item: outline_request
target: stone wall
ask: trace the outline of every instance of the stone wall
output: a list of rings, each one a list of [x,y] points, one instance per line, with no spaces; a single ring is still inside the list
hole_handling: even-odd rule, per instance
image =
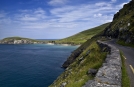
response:
[[[109,54],[108,54],[106,59],[101,68],[100,67],[96,75],[95,76],[94,80],[90,80],[82,87],[121,87],[121,83],[122,71],[121,69],[122,65],[120,54],[119,49],[112,45],[105,43],[106,42],[97,41],[97,42],[102,49],[104,51],[105,51],[104,49],[105,47],[108,52],[109,50]]]

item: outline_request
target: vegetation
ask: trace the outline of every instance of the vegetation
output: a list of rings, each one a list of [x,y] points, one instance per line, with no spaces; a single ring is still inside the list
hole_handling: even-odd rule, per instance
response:
[[[125,41],[118,40],[117,43],[121,45],[126,46],[133,47],[134,49],[134,44],[128,43],[123,42]]]
[[[128,45],[128,43],[134,44],[134,0],[131,0],[129,3],[124,5],[122,9],[119,10],[119,12],[117,12],[114,16],[113,20],[110,24],[105,30],[104,35],[107,36],[115,38],[118,38],[120,40],[119,43]],[[123,41],[125,42],[122,42]]]
[[[97,45],[96,40],[99,38],[94,38],[90,39],[82,45],[82,47],[87,48],[76,58],[75,62],[74,62],[61,74],[53,84],[48,87],[61,87],[59,86],[63,83],[67,83],[66,86],[67,87],[82,87],[85,83],[86,82],[90,79],[93,79],[93,76],[87,74],[88,70],[91,68],[97,69],[102,66],[102,64],[104,61],[106,57],[107,52],[106,54],[106,52],[103,52],[99,49],[101,48]]]
[[[128,31],[134,31],[134,26],[133,28],[134,22],[134,10],[133,12],[134,5],[134,1],[132,1],[129,3],[124,5],[122,9],[120,10],[118,10],[120,11],[115,14],[113,22],[111,22],[112,28],[113,30],[117,28],[117,27],[122,28],[126,27],[130,30]],[[130,23],[130,26],[128,26],[128,23]]]
[[[59,43],[64,44],[82,44],[88,40],[89,39],[90,39],[97,34],[103,31],[109,24],[110,23],[105,23],[107,24],[104,24],[94,28],[86,30],[74,35],[60,40],[55,41],[55,42],[61,44]]]
[[[123,53],[121,51],[120,53],[122,61],[122,87],[130,87],[130,82],[127,72],[125,64],[125,58],[124,60]]]
[[[8,37],[1,40],[2,41],[6,41],[19,40],[25,40],[33,42],[49,42],[47,41],[42,41],[33,39],[20,37]]]
[[[8,38],[4,38],[3,41],[6,41],[14,39],[17,40],[25,40],[23,39],[33,41],[38,41],[36,40],[27,38],[19,37],[6,37]]]
[[[134,22],[134,0],[133,0],[129,3],[124,5],[124,7],[115,14],[114,17],[113,21],[110,24],[108,23],[95,28],[84,31],[70,37],[60,40],[54,41],[57,43],[65,44],[63,43],[71,44],[82,44],[77,50],[84,48],[84,50],[75,60],[54,82],[54,83],[49,86],[50,87],[59,87],[62,85],[60,84],[66,83],[66,87],[82,87],[89,79],[93,79],[94,77],[87,74],[88,70],[91,68],[98,69],[102,64],[106,57],[106,54],[108,53],[102,52],[101,52],[99,47],[96,42],[97,39],[101,39],[97,37],[105,31],[104,32],[105,37],[106,36],[110,36],[119,39],[118,43],[123,45],[134,46],[133,44],[127,44],[124,42],[133,43],[134,43]],[[121,52],[122,64],[122,87],[130,87],[130,82],[127,73],[125,65],[125,61]],[[88,53],[90,50],[90,52],[87,56],[87,51]]]

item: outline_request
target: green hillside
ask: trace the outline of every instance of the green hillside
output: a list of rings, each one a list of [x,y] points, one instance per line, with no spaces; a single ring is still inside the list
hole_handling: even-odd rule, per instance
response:
[[[2,39],[0,42],[0,44],[43,44],[48,42],[45,41],[41,41],[28,38],[18,37],[9,37]]]
[[[93,79],[94,77],[90,75],[87,74],[88,70],[92,68],[94,69],[98,69],[102,64],[104,61],[106,54],[106,52],[102,52],[96,42],[96,40],[100,40],[103,39],[98,36],[102,36],[111,37],[117,39],[118,39],[118,43],[133,45],[134,43],[134,0],[132,0],[127,4],[123,5],[125,6],[115,14],[113,20],[110,24],[108,23],[95,28],[84,31],[79,33],[75,35],[61,40],[56,42],[66,43],[68,42],[76,44],[83,43],[79,48],[72,52],[72,53],[65,63],[63,64],[66,69],[49,87],[64,87],[65,84],[65,87],[82,87],[89,79]],[[128,87],[130,86],[126,86],[126,81],[123,81],[126,77],[121,78],[123,79],[122,86],[124,87]],[[123,76],[125,75],[124,72],[126,72],[124,68],[126,67],[123,64]]]
[[[68,44],[81,44],[85,42],[89,39],[93,37],[95,35],[104,30],[109,24],[110,23],[105,23],[107,24],[104,24],[94,28],[86,30],[74,35],[60,40],[57,40],[56,43],[58,43],[65,44],[63,43]]]
[[[81,87],[90,79],[92,79],[95,77],[87,74],[87,73],[90,68],[97,69],[102,66],[102,64],[106,57],[106,52],[102,52],[100,48],[96,42],[99,38],[95,38],[97,37],[93,38],[88,40],[83,44],[75,51],[73,52],[76,52],[81,49],[83,49],[82,54],[81,52],[79,56],[75,58],[74,62],[69,65],[66,69],[54,82],[54,83],[49,86],[50,87],[63,87],[65,86],[62,86],[62,84],[66,84],[66,86],[65,87]]]
[[[64,87],[82,87],[89,79],[93,79],[95,77],[87,74],[87,73],[90,68],[97,69],[102,66],[102,64],[106,57],[107,52],[102,52],[101,48],[100,48],[96,42],[96,41],[102,39],[106,39],[100,37],[102,34],[104,30],[109,24],[110,23],[107,23],[100,26],[84,31],[79,33],[75,35],[61,40],[56,42],[66,43],[68,42],[72,42],[76,44],[81,43],[83,43],[80,47],[73,51],[69,58],[65,62],[62,66],[63,67],[67,69],[49,86],[50,87],[62,87],[63,84],[67,85]],[[80,39],[83,37],[85,39]],[[76,55],[78,56],[73,56]]]
[[[104,35],[107,36],[115,38],[118,38],[119,43],[123,43],[122,44],[124,43],[124,45],[126,44],[130,44],[128,45],[132,44],[133,46],[134,42],[134,0],[131,0],[129,3],[124,5],[123,8],[118,11],[114,16],[113,20],[110,24],[105,30]]]
[[[17,40],[21,40],[25,39],[26,40],[36,41],[38,41],[33,39],[21,37],[8,37],[1,40],[3,41],[14,40],[12,39]]]

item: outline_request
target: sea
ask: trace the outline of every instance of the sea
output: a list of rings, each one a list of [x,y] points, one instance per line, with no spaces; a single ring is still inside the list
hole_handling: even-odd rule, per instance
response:
[[[20,45],[2,45],[1,43],[0,48],[0,87],[47,87],[51,84],[52,84],[55,79],[63,72],[64,72],[64,69],[62,68],[61,67],[65,60],[68,58],[72,51],[78,48],[77,46],[65,46],[57,45],[39,44]]]

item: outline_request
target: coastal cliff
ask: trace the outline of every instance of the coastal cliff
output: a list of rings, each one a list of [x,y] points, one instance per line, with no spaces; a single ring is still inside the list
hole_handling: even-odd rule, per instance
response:
[[[134,0],[132,0],[127,4],[125,4],[121,10],[114,15],[113,20],[109,25],[104,28],[104,31],[100,32],[99,32],[90,39],[89,39],[77,49],[74,51],[72,53],[62,66],[64,68],[66,68],[64,72],[49,86],[52,87],[97,87],[121,87],[122,85],[122,80],[121,82],[122,76],[122,64],[119,50],[115,47],[111,45],[101,42],[100,41],[98,45],[97,42],[97,40],[106,40],[107,38],[109,39],[113,38],[118,40],[116,41],[120,44],[131,46],[134,44]]]
[[[85,37],[89,39],[87,40],[78,48],[72,52],[72,53],[63,64],[62,66],[63,68],[67,68],[70,64],[74,62],[77,57],[89,46],[89,43],[90,45],[93,40],[92,38],[93,38],[97,37],[101,35],[103,31],[110,23],[107,23],[103,24],[97,27],[93,28],[90,30],[91,29],[87,30],[86,30],[75,35],[61,40],[60,43],[67,43],[63,41],[68,41],[69,40],[70,42],[70,38],[72,41],[72,38],[75,38],[79,41],[76,41],[77,44],[80,40],[81,42],[80,36],[82,38],[81,34],[82,36],[83,34],[85,39]],[[56,44],[58,41],[55,41]],[[74,45],[74,44],[75,43],[71,44]],[[80,37],[77,37],[78,36]]]
[[[119,42],[120,41],[124,42],[124,44],[134,44],[134,0],[131,0],[129,3],[124,5],[122,9],[121,9],[114,15],[113,20],[110,24],[109,27],[108,25],[104,31],[104,36],[110,37],[113,38],[117,38]]]

